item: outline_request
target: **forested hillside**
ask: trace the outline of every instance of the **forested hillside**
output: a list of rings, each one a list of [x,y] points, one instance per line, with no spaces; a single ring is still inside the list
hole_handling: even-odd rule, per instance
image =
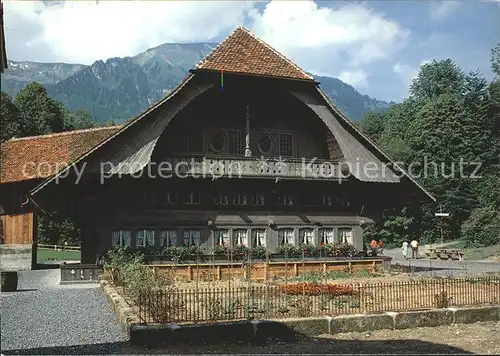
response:
[[[365,115],[359,126],[376,142],[397,161],[402,162],[419,181],[437,197],[438,205],[430,204],[415,209],[388,212],[375,228],[370,230],[370,234],[391,244],[399,244],[404,240],[409,241],[416,237],[426,242],[439,240],[442,226],[445,239],[462,239],[469,245],[479,246],[500,243],[500,43],[492,51],[492,67],[496,77],[490,84],[480,73],[465,73],[450,59],[424,65],[411,85],[409,98],[384,113]],[[440,209],[451,214],[449,218],[435,218],[434,213]]]

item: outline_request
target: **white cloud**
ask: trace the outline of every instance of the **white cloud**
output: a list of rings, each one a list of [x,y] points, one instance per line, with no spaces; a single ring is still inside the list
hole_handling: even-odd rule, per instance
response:
[[[342,71],[338,76],[339,79],[353,86],[360,88],[367,87],[368,83],[367,79],[368,75],[363,70],[359,70],[351,71],[345,70],[347,71]]]
[[[102,1],[97,4],[93,1],[70,1],[57,5],[47,6],[40,1],[6,1],[4,5],[5,11],[5,21],[8,33],[7,45],[14,45],[14,50],[8,52],[18,57],[22,48],[15,47],[14,42],[18,42],[25,47],[30,47],[50,49],[52,56],[58,60],[82,63],[87,64],[99,59],[134,55],[143,50],[167,42],[206,41],[217,36],[222,32],[227,32],[241,24],[244,20],[247,11],[254,7],[254,2],[228,2],[154,1]],[[24,32],[30,28],[38,28],[35,33]]]
[[[58,61],[89,64],[96,60],[114,57],[132,56],[149,48],[168,42],[212,41],[223,37],[239,25],[245,24],[261,38],[289,57],[307,71],[320,75],[341,76],[351,84],[368,87],[368,70],[374,63],[392,58],[408,41],[410,32],[395,21],[369,7],[369,3],[359,4],[340,2],[333,7],[322,7],[313,1],[272,1],[257,7],[257,1],[198,1],[100,1],[67,1],[47,6],[42,2],[6,0],[4,4],[7,33],[7,48],[10,59],[17,60]]]
[[[454,12],[455,12],[461,4],[459,1],[445,0],[435,1],[429,4],[429,15],[432,20],[440,21],[445,19],[450,16]]]

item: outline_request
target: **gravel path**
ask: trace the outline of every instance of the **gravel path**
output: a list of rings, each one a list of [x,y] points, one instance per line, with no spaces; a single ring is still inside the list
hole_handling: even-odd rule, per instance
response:
[[[115,350],[120,349],[127,340],[127,335],[119,327],[105,297],[97,284],[67,285],[58,285],[59,269],[49,270],[28,271],[19,273],[19,291],[11,293],[1,293],[1,344],[2,354],[72,354],[93,353],[98,354],[111,353]]]
[[[384,254],[393,258],[391,262],[393,265],[397,264],[405,266],[415,267],[415,274],[421,274],[426,275],[456,277],[477,276],[492,273],[500,273],[500,262],[494,261],[489,262],[483,261],[466,260],[462,261],[446,260],[448,261],[438,260],[434,260],[423,258],[417,260],[413,259],[404,259],[401,253],[401,248],[385,250]]]

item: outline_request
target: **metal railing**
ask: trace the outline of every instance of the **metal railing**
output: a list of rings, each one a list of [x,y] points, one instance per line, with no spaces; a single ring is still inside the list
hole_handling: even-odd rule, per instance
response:
[[[500,277],[485,277],[481,278],[416,280],[391,282],[352,284],[314,283],[295,283],[240,286],[221,288],[177,289],[174,285],[161,290],[143,290],[136,296],[135,305],[141,320],[146,323],[198,323],[256,319],[271,319],[367,313],[408,311],[457,306],[487,305],[500,303]]]

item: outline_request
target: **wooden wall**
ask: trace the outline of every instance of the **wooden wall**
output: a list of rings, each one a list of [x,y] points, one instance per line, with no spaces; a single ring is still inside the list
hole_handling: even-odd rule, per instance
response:
[[[2,235],[2,244],[32,244],[34,239],[33,240],[34,232],[34,217],[32,212],[28,213],[8,215],[1,216],[0,219],[1,223],[0,232]]]

